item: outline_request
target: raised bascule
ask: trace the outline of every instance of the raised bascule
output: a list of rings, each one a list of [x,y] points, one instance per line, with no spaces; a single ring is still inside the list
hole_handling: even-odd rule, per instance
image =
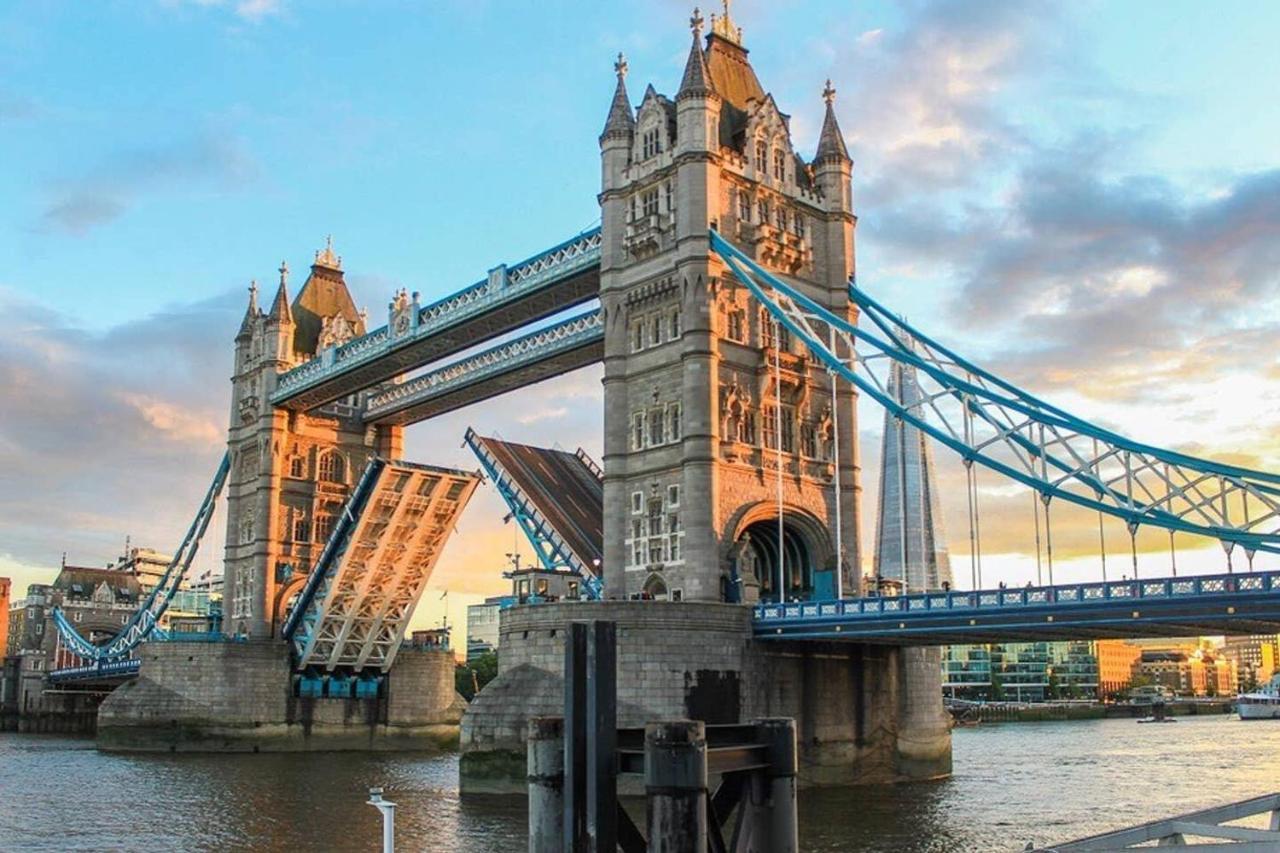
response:
[[[969,592],[945,587],[932,520],[937,499],[903,477],[898,492],[902,596],[863,590],[857,399],[873,399],[902,430],[903,471],[936,445],[965,464],[974,523],[978,468],[1027,487],[1042,505],[1047,535],[1051,505],[1067,501],[1128,525],[1216,539],[1231,553],[1280,552],[1280,477],[1142,445],[1074,417],[968,362],[855,288],[852,162],[836,118],[831,83],[813,158],[794,150],[789,117],[761,85],[727,8],[705,34],[696,11],[685,72],[671,98],[648,86],[634,108],[621,55],[601,144],[600,225],[522,261],[494,266],[481,281],[425,306],[416,292],[398,291],[378,329],[354,305],[332,246],[320,251],[293,301],[284,264],[271,306],[260,309],[255,285],[236,340],[228,452],[206,504],[226,495],[224,639],[216,643],[147,642],[208,521],[204,506],[161,588],[119,637],[98,648],[58,623],[93,677],[137,673],[102,704],[99,740],[116,748],[213,749],[389,748],[420,745],[459,730],[450,652],[408,647],[405,630],[455,522],[483,474],[498,489],[546,570],[565,572],[578,599],[514,606],[501,614],[501,671],[460,717],[464,790],[523,789],[527,719],[558,712],[563,698],[563,639],[570,622],[600,618],[618,623],[619,724],[686,717],[724,724],[781,716],[797,720],[802,780],[814,785],[933,778],[950,772],[950,730],[941,702],[938,642],[1280,630],[1280,575],[1267,572],[1137,579],[1116,580],[1055,586],[1050,545],[1048,581],[1027,589],[982,591],[976,566]],[[402,461],[403,427],[586,365],[603,363],[603,462],[467,433],[481,474]]]

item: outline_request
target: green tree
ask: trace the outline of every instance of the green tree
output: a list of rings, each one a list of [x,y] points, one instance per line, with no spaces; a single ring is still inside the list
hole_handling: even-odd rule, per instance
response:
[[[1002,680],[999,674],[993,672],[991,679],[991,696],[993,701],[999,702],[1005,700],[1005,695]]]
[[[1060,698],[1060,694],[1061,688],[1060,679],[1057,673],[1050,671],[1047,681],[1047,698],[1054,699]]]
[[[498,656],[496,651],[480,655],[467,663],[458,665],[455,671],[455,689],[469,702],[473,700],[477,692],[496,677],[498,670]]]

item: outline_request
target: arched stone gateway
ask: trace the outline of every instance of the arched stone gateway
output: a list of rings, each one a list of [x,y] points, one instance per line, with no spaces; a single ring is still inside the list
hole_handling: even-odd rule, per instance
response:
[[[757,586],[761,600],[778,600],[779,563],[781,564],[783,598],[789,600],[811,597],[815,585],[814,573],[834,565],[834,550],[827,532],[817,518],[802,509],[783,506],[781,548],[779,548],[778,506],[761,502],[748,507],[735,524],[729,555],[730,566],[734,568],[744,589]]]

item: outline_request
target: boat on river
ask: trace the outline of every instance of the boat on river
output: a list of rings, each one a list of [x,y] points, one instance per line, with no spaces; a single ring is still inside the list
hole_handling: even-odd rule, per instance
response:
[[[1280,672],[1272,677],[1268,683],[1258,690],[1253,692],[1240,694],[1237,698],[1237,709],[1240,719],[1244,720],[1255,719],[1280,719]]]

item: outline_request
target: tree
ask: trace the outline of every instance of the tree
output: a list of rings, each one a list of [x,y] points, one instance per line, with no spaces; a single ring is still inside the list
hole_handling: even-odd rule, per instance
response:
[[[497,651],[485,653],[466,663],[458,665],[455,671],[455,689],[469,702],[473,700],[477,692],[495,678],[498,672],[498,658]]]
[[[997,702],[1004,701],[1005,695],[1002,680],[998,674],[993,671],[991,679],[991,692],[992,700]]]

